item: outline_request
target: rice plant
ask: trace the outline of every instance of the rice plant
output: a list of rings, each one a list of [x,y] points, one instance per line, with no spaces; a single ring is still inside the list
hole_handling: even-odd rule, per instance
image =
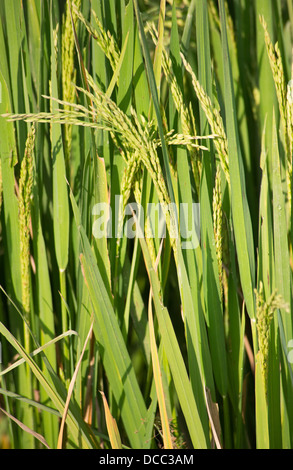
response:
[[[0,3],[0,262],[0,448],[141,449],[248,449],[293,448],[292,189],[293,117],[292,53],[293,39],[292,1],[160,0],[5,0]]]

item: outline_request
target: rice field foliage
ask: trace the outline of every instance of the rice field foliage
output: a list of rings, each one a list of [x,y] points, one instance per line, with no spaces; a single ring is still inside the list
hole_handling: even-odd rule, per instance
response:
[[[293,9],[291,1],[199,0],[5,0],[0,3],[0,425],[0,448],[195,449],[293,448],[292,183],[293,127],[293,83],[292,79]]]

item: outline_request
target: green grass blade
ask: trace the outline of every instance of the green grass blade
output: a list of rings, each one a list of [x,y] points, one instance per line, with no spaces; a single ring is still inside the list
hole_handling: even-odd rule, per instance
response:
[[[222,44],[222,49],[224,68],[225,96],[226,126],[227,130],[229,161],[229,166],[231,185],[232,213],[233,218],[237,252],[241,283],[248,312],[250,317],[254,318],[255,314],[254,297],[253,291],[255,283],[255,272],[254,249],[253,237],[251,221],[249,209],[247,201],[244,177],[244,171],[239,140],[236,110],[228,45],[226,25],[226,14],[223,0],[219,0],[220,9]]]
[[[19,232],[18,209],[18,203],[14,188],[15,181],[14,176],[14,169],[13,162],[16,155],[16,144],[13,124],[8,122],[2,116],[0,119],[0,132],[3,137],[1,142],[1,163],[3,191],[3,197],[5,224],[6,242],[8,247],[7,254],[9,261],[9,266],[14,268],[10,274],[11,284],[11,288],[14,292],[14,297],[19,303],[21,300],[21,285],[20,262],[20,241]],[[2,99],[0,105],[0,113],[5,112],[10,110],[8,86],[0,70],[0,76],[2,95]]]
[[[259,275],[263,283],[266,296],[268,298],[275,287],[274,256],[273,224],[270,197],[270,189],[269,184],[267,162],[265,144],[265,128],[263,132],[262,142],[261,165],[262,171],[262,175],[260,195],[259,220],[260,221],[259,232],[259,258],[258,265]]]
[[[261,160],[262,176],[260,196],[260,210],[259,219],[260,223],[259,230],[259,257],[258,261],[259,277],[258,283],[262,281],[266,298],[269,298],[275,287],[274,247],[273,232],[273,223],[271,209],[270,193],[265,145],[265,130],[264,128],[262,142],[262,149]],[[267,386],[268,416],[268,420],[270,443],[270,448],[282,448],[282,442],[281,416],[280,397],[280,372],[279,365],[280,361],[278,321],[276,317],[270,332],[270,340],[268,362],[268,374],[269,378]]]
[[[266,1],[262,0],[257,0],[255,10],[257,53],[258,64],[259,88],[263,91],[260,98],[259,117],[261,131],[263,131],[265,122],[267,120],[267,129],[272,129],[273,123],[273,109],[277,113],[278,105],[276,94],[268,57],[266,50],[263,28],[258,17],[263,16],[268,26],[268,30],[271,38],[274,39],[274,28],[273,1],[271,0]],[[266,147],[268,150],[268,173],[271,183],[272,161],[272,144],[269,132],[266,135]],[[278,120],[277,114],[276,120]]]
[[[160,287],[158,279],[151,262],[150,257],[146,243],[144,239],[140,238],[141,245],[153,293],[155,307],[160,329],[162,333],[162,339],[166,354],[171,371],[178,397],[187,425],[193,444],[196,448],[205,448],[209,447],[207,435],[199,416],[198,409],[182,356],[174,330],[167,310],[163,305],[160,296]]]
[[[122,24],[123,36],[122,43],[125,44],[126,38],[128,38],[126,49],[124,56],[123,63],[121,67],[121,71],[119,79],[119,84],[117,98],[117,103],[120,108],[128,115],[130,114],[130,107],[132,103],[133,85],[132,86],[133,74],[134,50],[134,19],[133,4],[132,0],[130,0],[125,10],[125,15],[123,19],[123,26]],[[121,54],[122,57],[122,51]]]
[[[192,28],[194,19],[194,15],[196,6],[196,0],[191,0],[186,17],[184,28],[181,41],[181,44],[183,51],[184,54],[187,55],[190,42],[190,40],[192,32]]]
[[[64,402],[60,396],[46,379],[36,363],[25,351],[23,347],[20,344],[1,322],[0,325],[0,332],[7,340],[25,360],[40,383],[44,388],[47,394],[50,398],[60,413],[62,414],[64,407]],[[77,443],[81,438],[82,446],[85,448],[93,448],[93,443],[91,440],[89,430],[88,431],[89,436],[85,431],[85,426],[81,418],[77,421],[73,416],[70,411],[68,419],[68,424],[73,436]]]
[[[257,449],[269,449],[269,439],[268,416],[267,400],[266,397],[264,379],[264,372],[262,366],[262,362],[260,358],[260,352],[256,356],[255,378],[256,384],[255,382],[256,410],[256,443]]]
[[[274,222],[273,226],[274,236],[274,253],[275,257],[274,261],[275,269],[275,288],[289,306],[291,312],[292,293],[291,289],[292,281],[292,273],[288,262],[289,256],[287,233],[287,227],[285,203],[282,188],[280,162],[280,158],[275,118],[273,116],[272,143],[272,153],[273,157],[272,162],[273,198],[273,212]],[[292,384],[289,378],[290,369],[292,373],[292,365],[285,361],[282,374],[285,381],[287,408],[286,412],[291,427],[292,425],[292,403],[293,389]],[[292,317],[284,309],[280,309],[280,314],[282,321],[284,337],[287,345],[293,335],[292,324]]]
[[[138,6],[137,0],[135,0],[134,3],[135,11],[138,23],[141,41],[144,57],[146,64],[146,68],[150,90],[152,95],[155,113],[157,120],[159,133],[162,145],[162,149],[164,166],[166,175],[167,185],[171,201],[171,202],[175,202],[174,192],[173,188],[171,175],[169,161],[168,153],[164,136],[164,132],[163,127],[158,98],[156,83],[152,64],[142,21],[140,12]]]
[[[11,392],[2,388],[0,388],[0,394],[10,397],[14,399],[19,400],[42,411],[44,411],[55,416],[59,418],[61,417],[60,413],[57,410],[42,404],[38,401],[32,400],[13,392]]]
[[[162,376],[159,359],[155,337],[152,309],[152,299],[150,294],[149,307],[149,313],[148,317],[149,321],[150,341],[154,378],[156,389],[159,407],[162,426],[163,440],[165,449],[173,449],[172,441],[168,419],[166,404],[164,393],[162,380]]]
[[[175,202],[174,190],[172,180],[168,153],[164,135],[163,125],[161,116],[153,68],[150,57],[144,32],[140,13],[138,8],[137,1],[135,1],[135,9],[138,22],[143,52],[146,64],[146,69],[150,88],[157,120],[159,135],[161,140],[163,159],[169,195],[171,202]],[[194,316],[194,311],[192,297],[183,256],[181,250],[180,242],[178,237],[177,241],[178,269],[178,276],[180,293],[182,300],[182,304],[183,312],[187,312],[189,310],[191,317]],[[203,425],[205,430],[207,421],[203,418],[205,421]],[[196,347],[198,347],[198,342],[195,342]],[[199,367],[198,363],[195,367]],[[201,402],[201,395],[199,399]]]
[[[136,21],[134,27],[135,28],[134,39],[134,48],[133,71],[133,86],[134,90],[135,104],[138,116],[144,115],[145,119],[148,115],[149,107],[149,96],[150,96],[147,78],[143,60],[143,57],[139,37],[139,33]]]
[[[281,409],[280,402],[281,404],[280,363],[280,342],[278,326],[278,320],[276,315],[271,326],[269,351],[268,356],[268,376],[269,378],[267,388],[268,416],[268,420],[270,443],[270,449],[278,449],[282,448],[282,428]]]
[[[161,0],[160,3],[159,15],[158,28],[158,39],[155,51],[154,58],[153,68],[158,100],[160,103],[161,89],[161,83],[162,61],[163,47],[164,33],[164,29],[166,6],[166,0]],[[153,104],[153,101],[151,101],[150,108],[150,114],[149,112],[150,119],[155,119]]]
[[[91,335],[93,326],[93,322],[92,322],[81,353],[76,366],[71,380],[68,388],[68,392],[61,421],[59,434],[58,439],[57,448],[60,449],[62,448],[64,429],[65,424],[71,399],[74,387],[78,373],[86,347]]]
[[[208,329],[210,341],[210,348],[212,359],[215,379],[219,390],[223,397],[227,395],[227,367],[223,315],[221,301],[221,295],[219,281],[219,274],[217,258],[215,246],[213,220],[211,207],[212,185],[212,172],[214,165],[213,158],[214,160],[213,151],[202,156],[203,164],[201,180],[200,198],[201,204],[201,227],[203,266],[203,279]],[[198,1],[196,7],[197,45],[197,49],[199,68],[198,72],[199,80],[208,95],[212,98],[211,60],[210,57],[210,44],[208,26],[208,15],[206,2],[202,1]],[[202,108],[200,111],[200,126],[202,135],[206,134],[208,122]]]
[[[8,44],[8,59],[11,81],[11,86],[12,108],[21,112],[25,112],[23,95],[19,91],[22,86],[21,55],[21,50],[23,46],[23,42],[25,41],[25,26],[23,14],[23,10],[19,1],[18,0],[14,0],[4,4],[7,33],[6,44]],[[18,148],[20,155],[23,155],[25,146],[26,136],[26,127],[24,123],[20,123],[16,125],[18,137]],[[15,41],[8,41],[8,37],[13,37]]]
[[[54,229],[56,256],[60,272],[65,271],[68,261],[68,247],[69,217],[68,190],[66,180],[66,172],[63,145],[61,126],[60,124],[52,124],[52,151],[53,173],[53,195]],[[52,92],[52,96],[58,98],[59,95],[57,81],[57,58],[54,51],[54,44],[53,29],[52,27],[51,36],[52,60],[51,82]],[[58,104],[52,100],[52,113],[58,109]]]
[[[190,379],[196,396],[201,396],[202,402],[200,412],[201,416],[206,417],[206,409],[204,397],[201,395],[204,382],[209,389],[215,400],[215,394],[214,381],[212,373],[212,366],[205,323],[201,298],[201,290],[200,286],[202,273],[200,264],[202,253],[199,245],[194,249],[187,249],[182,251],[182,255],[185,263],[193,302],[193,308],[184,308],[185,317],[189,367],[190,371]],[[188,216],[185,222],[189,229],[189,225],[192,205],[194,201],[192,196],[193,184],[190,169],[190,156],[186,148],[177,147],[178,197],[179,203],[183,203],[187,204],[188,212]],[[172,65],[174,74],[183,93],[183,85],[182,64],[180,54],[180,47],[178,30],[176,22],[176,14],[175,7],[173,7],[173,18],[171,34],[170,54],[172,58]],[[192,226],[192,232],[191,239],[195,240],[194,245],[196,246],[198,234],[194,232],[196,227]],[[182,132],[181,120],[179,120],[178,127],[178,133]],[[200,369],[200,378],[197,374],[197,362]],[[173,128],[173,124],[171,121],[168,127]],[[186,243],[182,236],[181,244]]]
[[[12,420],[25,432],[32,436],[36,439],[40,441],[46,448],[50,449],[50,448],[44,437],[34,431],[27,426],[9,413],[1,408],[0,407],[0,411],[3,413]]]
[[[290,267],[288,262],[289,254],[287,236],[287,227],[285,207],[285,203],[282,188],[280,162],[280,156],[278,148],[278,139],[275,119],[273,119],[272,136],[272,141],[273,159],[272,163],[273,175],[273,204],[274,226],[275,277],[275,286],[278,292],[289,305],[291,305],[291,274]],[[282,310],[282,318],[287,342],[293,337],[292,325],[292,318]]]
[[[62,130],[60,124],[52,124],[51,129],[51,146],[52,166],[53,188],[53,217],[54,237],[56,257],[60,275],[60,292],[66,302],[67,297],[66,290],[66,281],[65,272],[68,263],[69,241],[69,213],[68,190],[66,179],[66,174],[65,157],[63,145]],[[59,98],[57,61],[58,59],[58,48],[56,21],[54,17],[55,10],[51,4],[51,87],[52,97]],[[63,346],[65,376],[68,377],[69,373],[69,344],[67,340]],[[63,302],[61,300],[62,322],[63,331],[68,330],[69,321],[66,309]],[[58,107],[57,103],[53,99],[52,104],[52,112],[57,111]]]
[[[30,356],[33,357],[43,351],[48,347],[54,344],[58,341],[67,336],[73,334],[77,335],[78,334],[74,331],[69,330],[69,331],[62,334],[37,349],[30,353]],[[23,358],[18,360],[8,367],[2,371],[0,371],[0,376],[6,374],[15,368],[21,365],[21,364],[25,363],[25,359]]]
[[[101,392],[103,400],[104,406],[105,411],[106,421],[109,437],[111,443],[112,449],[121,449],[122,447],[121,439],[117,425],[116,421],[111,414],[109,406],[106,398],[104,392]]]

